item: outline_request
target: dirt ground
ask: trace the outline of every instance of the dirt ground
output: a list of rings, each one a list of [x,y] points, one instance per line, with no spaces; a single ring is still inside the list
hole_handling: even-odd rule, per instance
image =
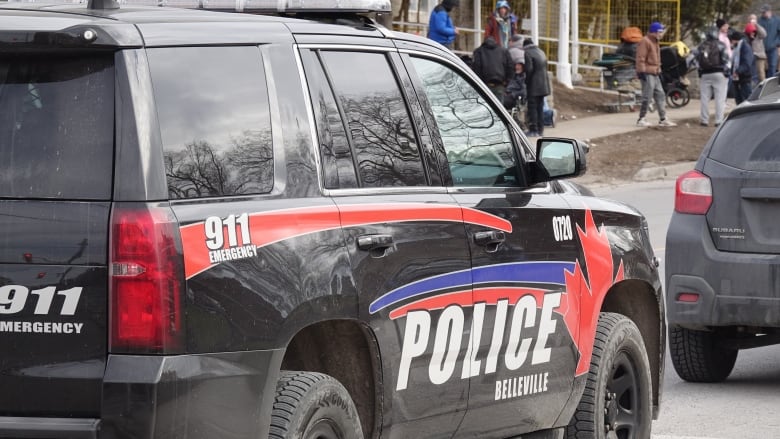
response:
[[[697,119],[677,120],[678,126],[669,128],[652,127],[629,133],[591,139],[588,157],[588,174],[611,180],[629,179],[643,166],[663,165],[686,161],[695,161],[715,128],[700,126]],[[557,85],[554,90],[554,105],[558,112],[559,120],[565,121],[574,118],[581,118],[607,113],[606,103],[615,102],[615,96],[595,91],[584,89],[569,90]]]

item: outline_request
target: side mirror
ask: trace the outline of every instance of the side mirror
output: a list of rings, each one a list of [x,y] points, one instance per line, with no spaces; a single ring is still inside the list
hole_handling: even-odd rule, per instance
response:
[[[589,149],[588,145],[573,139],[557,138],[542,138],[537,140],[535,182],[541,182],[556,179],[567,178],[579,176],[584,174],[587,168],[586,161],[586,154]]]

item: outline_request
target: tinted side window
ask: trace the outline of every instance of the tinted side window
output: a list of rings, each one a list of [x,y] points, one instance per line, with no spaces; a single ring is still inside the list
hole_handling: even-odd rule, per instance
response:
[[[267,193],[273,187],[273,153],[268,95],[260,51],[257,47],[202,47],[198,48],[172,48],[150,49],[148,54],[164,150],[166,175],[168,180],[169,196],[173,199]]]
[[[727,121],[717,135],[711,147],[710,156],[714,160],[739,169],[757,171],[780,171],[780,150],[777,139],[780,138],[780,127],[777,123],[777,111],[763,111],[744,114]]]
[[[384,54],[372,53],[322,51],[321,55],[347,121],[353,149],[357,157],[360,181],[362,187],[418,186],[427,184],[417,139],[404,98],[394,74]]]
[[[444,144],[453,180],[454,186],[510,186],[517,185],[517,163],[508,128],[495,111],[473,86],[456,71],[442,64],[430,60],[412,57],[412,64],[420,80],[435,117],[436,123]]]
[[[0,197],[17,198],[94,199],[110,199],[112,187],[114,138],[114,78],[113,55],[77,55],[62,57],[52,55],[34,56],[19,56],[4,54],[0,57]]]
[[[324,187],[329,189],[342,188],[357,188],[358,184],[353,155],[349,145],[346,129],[335,98],[316,53],[305,51],[302,57],[309,87],[318,134],[320,152],[323,168]]]

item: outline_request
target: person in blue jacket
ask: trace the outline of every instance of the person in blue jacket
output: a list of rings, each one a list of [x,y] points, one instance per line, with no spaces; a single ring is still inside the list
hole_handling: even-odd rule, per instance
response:
[[[452,50],[455,38],[458,34],[458,30],[453,24],[449,15],[452,10],[459,5],[459,0],[442,0],[442,2],[434,8],[431,14],[429,22],[428,37],[433,40]]]
[[[770,4],[764,4],[761,8],[762,14],[757,23],[765,29],[767,35],[764,40],[764,44],[767,57],[767,72],[766,77],[771,77],[777,75],[778,59],[778,47],[780,47],[780,18],[773,15]]]

